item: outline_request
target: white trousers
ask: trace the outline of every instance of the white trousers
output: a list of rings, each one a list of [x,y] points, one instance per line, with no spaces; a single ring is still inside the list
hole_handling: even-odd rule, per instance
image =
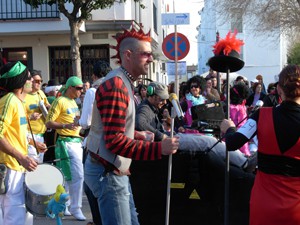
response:
[[[67,202],[66,206],[70,206],[70,211],[73,212],[81,208],[82,206],[83,181],[84,179],[83,167],[82,158],[83,156],[82,143],[65,142],[66,147],[70,158],[71,168],[71,172],[72,180],[66,182],[65,187],[66,191],[70,194],[70,202]]]
[[[7,172],[6,183],[7,190],[6,194],[0,195],[0,225],[33,225],[33,215],[26,211],[25,202],[24,179],[25,175],[24,173],[8,169]]]

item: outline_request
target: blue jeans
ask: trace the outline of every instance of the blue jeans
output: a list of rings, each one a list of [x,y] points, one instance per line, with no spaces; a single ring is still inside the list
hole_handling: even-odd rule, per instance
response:
[[[116,175],[112,172],[106,172],[104,166],[99,163],[92,161],[90,155],[88,155],[85,164],[85,170],[84,177],[86,183],[92,191],[94,195],[98,200],[99,209],[102,220],[102,225],[139,225],[137,214],[132,194],[131,186],[129,180],[128,176],[120,176]]]

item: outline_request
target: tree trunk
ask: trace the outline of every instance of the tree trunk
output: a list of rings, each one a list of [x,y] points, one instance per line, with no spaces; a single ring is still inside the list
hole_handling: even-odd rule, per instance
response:
[[[79,35],[79,31],[80,25],[83,23],[69,21],[70,25],[70,54],[72,62],[72,68],[73,74],[69,74],[70,76],[74,75],[80,77],[78,78],[82,78],[81,67],[81,62],[80,51],[79,51],[81,44],[80,46]]]

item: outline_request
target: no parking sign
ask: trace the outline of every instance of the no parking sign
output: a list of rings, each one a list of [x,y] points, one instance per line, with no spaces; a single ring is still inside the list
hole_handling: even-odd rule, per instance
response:
[[[162,48],[163,52],[167,58],[171,60],[175,60],[175,51],[176,53],[175,46],[175,33],[171,33],[165,37],[162,44]],[[188,52],[189,52],[190,46],[189,42],[186,36],[182,34],[177,32],[177,60],[180,60],[187,56]]]

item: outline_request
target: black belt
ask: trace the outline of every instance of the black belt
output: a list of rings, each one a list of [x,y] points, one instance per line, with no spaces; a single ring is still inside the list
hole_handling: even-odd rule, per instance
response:
[[[88,151],[88,152],[92,159],[96,161],[97,162],[102,164],[101,161],[100,156],[93,152],[89,150]]]
[[[293,158],[280,155],[269,155],[258,152],[258,170],[268,174],[273,174],[286,176],[291,177],[300,177],[300,160],[295,159]]]
[[[88,151],[88,152],[91,157],[92,162],[102,165],[105,169],[106,172],[110,172],[115,170],[116,169],[113,165],[106,161],[106,163],[103,163],[104,159],[102,158],[97,154],[89,150]]]

